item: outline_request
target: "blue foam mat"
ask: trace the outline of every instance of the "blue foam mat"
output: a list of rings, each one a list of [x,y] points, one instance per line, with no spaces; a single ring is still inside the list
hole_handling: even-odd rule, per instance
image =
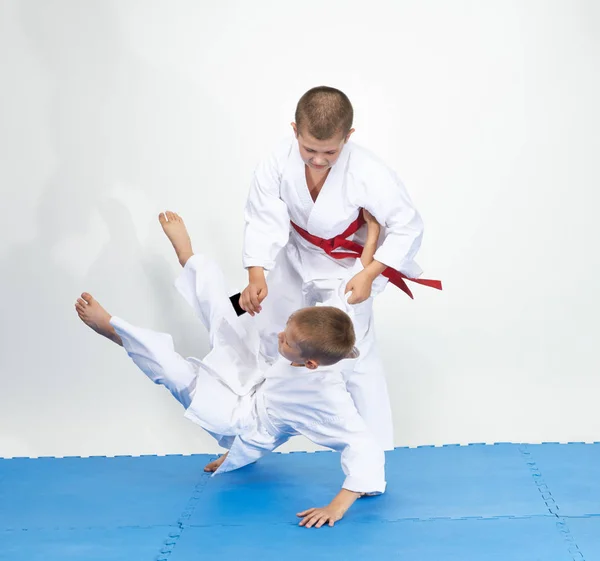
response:
[[[12,529],[98,527],[168,525],[175,523],[185,507],[197,484],[209,478],[198,479],[211,455],[192,456],[171,456],[65,458],[16,459],[0,461],[0,471],[3,475],[0,491],[0,528]]]
[[[540,476],[551,491],[553,498],[559,506],[561,516],[581,516],[598,512],[600,503],[600,445],[594,445],[573,443],[568,445],[555,444],[529,445],[528,448],[539,471]]]
[[[565,542],[555,527],[555,522],[550,516],[520,519],[452,520],[408,520],[370,524],[349,523],[342,521],[332,528],[306,529],[291,525],[255,525],[251,532],[245,532],[238,527],[211,526],[186,528],[168,561],[186,561],[202,557],[232,560],[293,561],[365,561],[369,560],[436,561],[574,561]]]
[[[548,514],[548,509],[540,497],[530,471],[516,445],[406,449],[397,449],[387,454],[386,465],[387,493],[376,499],[362,500],[349,512],[348,517],[359,522],[404,519],[404,518],[526,516]],[[237,472],[215,477],[203,492],[203,498],[188,522],[193,525],[216,524],[252,524],[277,523],[294,520],[294,513],[315,506],[327,504],[332,499],[332,492],[343,483],[339,454],[328,452],[312,454],[295,454],[271,457]]]
[[[518,446],[501,444],[492,446],[478,445],[463,447],[456,446],[439,448],[397,449],[387,458],[386,469],[389,491],[380,505],[371,504],[371,509],[374,517],[385,519],[445,517],[455,518],[464,517],[530,516],[547,514],[548,510],[540,500],[536,487],[532,483],[531,474],[524,462]]]
[[[600,561],[600,501],[597,497],[600,445],[559,445],[525,446],[507,445],[401,449],[387,453],[388,492],[380,497],[360,499],[335,528],[307,529],[297,527],[296,511],[328,503],[344,481],[337,452],[274,454],[249,467],[213,478],[201,471],[213,455],[188,456],[0,460],[0,560],[15,561],[102,560],[178,561],[215,557],[221,560],[254,558],[271,559],[386,559],[514,561],[551,560]]]
[[[565,521],[573,540],[577,545],[583,557],[587,561],[595,561],[600,560],[600,516],[576,518],[567,518]]]
[[[0,533],[0,561],[131,561],[155,559],[170,531],[168,527],[155,526],[150,528],[114,528],[63,530],[65,529],[49,530],[8,531]]]

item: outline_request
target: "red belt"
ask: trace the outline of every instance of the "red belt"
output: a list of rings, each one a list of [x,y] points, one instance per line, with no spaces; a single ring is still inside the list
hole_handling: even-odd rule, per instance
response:
[[[342,233],[330,239],[324,239],[313,235],[301,228],[293,222],[290,222],[298,234],[306,240],[314,245],[319,247],[330,256],[336,259],[350,258],[360,258],[364,247],[356,242],[346,239],[355,233],[365,222],[362,211],[361,211],[357,219]],[[442,290],[442,281],[413,278],[408,277],[402,273],[388,266],[382,273],[393,284],[399,288],[411,298],[414,298],[412,293],[405,281],[407,280],[415,283]],[[339,248],[342,248],[348,251],[334,251]]]

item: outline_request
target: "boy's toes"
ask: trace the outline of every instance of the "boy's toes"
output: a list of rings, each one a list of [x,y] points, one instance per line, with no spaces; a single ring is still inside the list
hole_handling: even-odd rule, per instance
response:
[[[81,298],[88,304],[91,304],[94,299],[93,299],[92,295],[86,292],[85,292],[81,294]]]
[[[175,214],[173,212],[169,211],[167,211],[166,214],[168,221],[174,221],[175,219]]]
[[[159,215],[159,221],[161,224],[165,224],[167,222],[167,218],[164,213],[161,212]]]

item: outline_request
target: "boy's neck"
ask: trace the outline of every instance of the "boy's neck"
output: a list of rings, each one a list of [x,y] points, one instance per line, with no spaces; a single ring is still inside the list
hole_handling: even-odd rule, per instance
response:
[[[302,363],[292,362],[289,364],[293,367],[299,367],[306,368],[312,371],[316,370],[320,366],[318,364],[316,365],[312,364],[312,361],[308,361],[311,362],[311,365],[307,365],[306,363]]]

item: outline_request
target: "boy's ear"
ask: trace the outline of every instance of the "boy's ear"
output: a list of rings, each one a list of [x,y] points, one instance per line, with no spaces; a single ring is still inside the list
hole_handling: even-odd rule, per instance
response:
[[[295,137],[298,138],[298,133],[297,126],[295,122],[292,122],[291,125],[294,131]]]
[[[308,359],[310,360],[305,361],[305,367],[311,370],[312,370],[316,369],[319,365],[317,361],[312,359]]]
[[[357,349],[359,348],[354,347],[351,352],[350,352],[346,358],[351,359],[355,359],[359,357],[360,355],[360,351]]]

